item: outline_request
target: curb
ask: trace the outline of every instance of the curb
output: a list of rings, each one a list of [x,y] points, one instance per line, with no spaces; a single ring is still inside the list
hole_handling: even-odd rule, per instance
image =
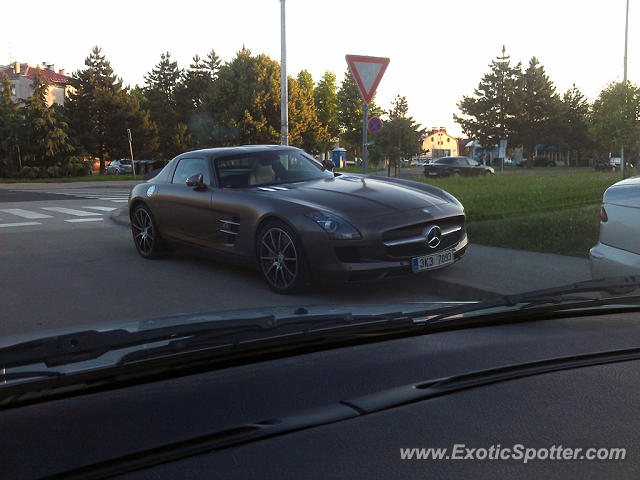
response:
[[[128,207],[122,207],[110,213],[109,217],[111,221],[120,226],[126,227],[130,227],[130,221],[128,211]]]

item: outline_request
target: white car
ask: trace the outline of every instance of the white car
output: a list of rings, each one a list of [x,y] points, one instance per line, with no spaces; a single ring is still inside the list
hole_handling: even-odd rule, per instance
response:
[[[590,261],[592,279],[599,279],[609,277],[640,274],[640,243],[638,239],[640,235],[640,176],[623,180],[611,186],[605,191],[600,212],[601,217],[599,243],[590,250]]]

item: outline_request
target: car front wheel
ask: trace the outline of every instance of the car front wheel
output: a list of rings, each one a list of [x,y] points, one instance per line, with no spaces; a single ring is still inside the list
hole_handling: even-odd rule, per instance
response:
[[[159,257],[161,253],[161,239],[157,230],[155,222],[149,208],[142,204],[136,206],[131,216],[131,227],[134,243],[139,254],[144,258],[150,259]]]
[[[266,224],[258,236],[257,255],[261,271],[270,288],[278,293],[285,294],[292,294],[300,291],[307,285],[309,274],[302,246],[295,232],[285,223],[278,221],[272,221]]]

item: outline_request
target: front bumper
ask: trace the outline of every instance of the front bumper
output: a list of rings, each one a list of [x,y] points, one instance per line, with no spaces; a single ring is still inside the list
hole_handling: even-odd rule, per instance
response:
[[[591,249],[589,253],[591,273],[592,279],[598,279],[629,275],[640,275],[640,255],[603,244],[599,243]]]
[[[321,252],[317,251],[311,254],[307,253],[314,281],[321,283],[337,283],[360,282],[391,277],[412,275],[411,258],[398,260],[368,260],[364,259],[358,262],[340,261],[332,251]],[[454,250],[454,263],[461,259],[465,253],[468,242],[466,231],[461,239],[454,245],[445,250]],[[436,269],[419,272],[425,273]],[[304,251],[310,252],[307,246]],[[439,268],[446,268],[450,264]]]

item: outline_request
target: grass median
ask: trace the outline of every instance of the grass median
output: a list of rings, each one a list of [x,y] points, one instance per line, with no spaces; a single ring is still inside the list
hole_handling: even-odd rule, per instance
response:
[[[414,177],[418,181],[425,182],[444,189],[458,198],[464,204],[467,215],[469,237],[472,242],[487,245],[583,257],[588,256],[588,249],[597,242],[599,231],[599,219],[598,212],[604,190],[621,179],[619,173],[580,172],[544,174],[500,175],[485,177],[429,179],[424,177]]]

